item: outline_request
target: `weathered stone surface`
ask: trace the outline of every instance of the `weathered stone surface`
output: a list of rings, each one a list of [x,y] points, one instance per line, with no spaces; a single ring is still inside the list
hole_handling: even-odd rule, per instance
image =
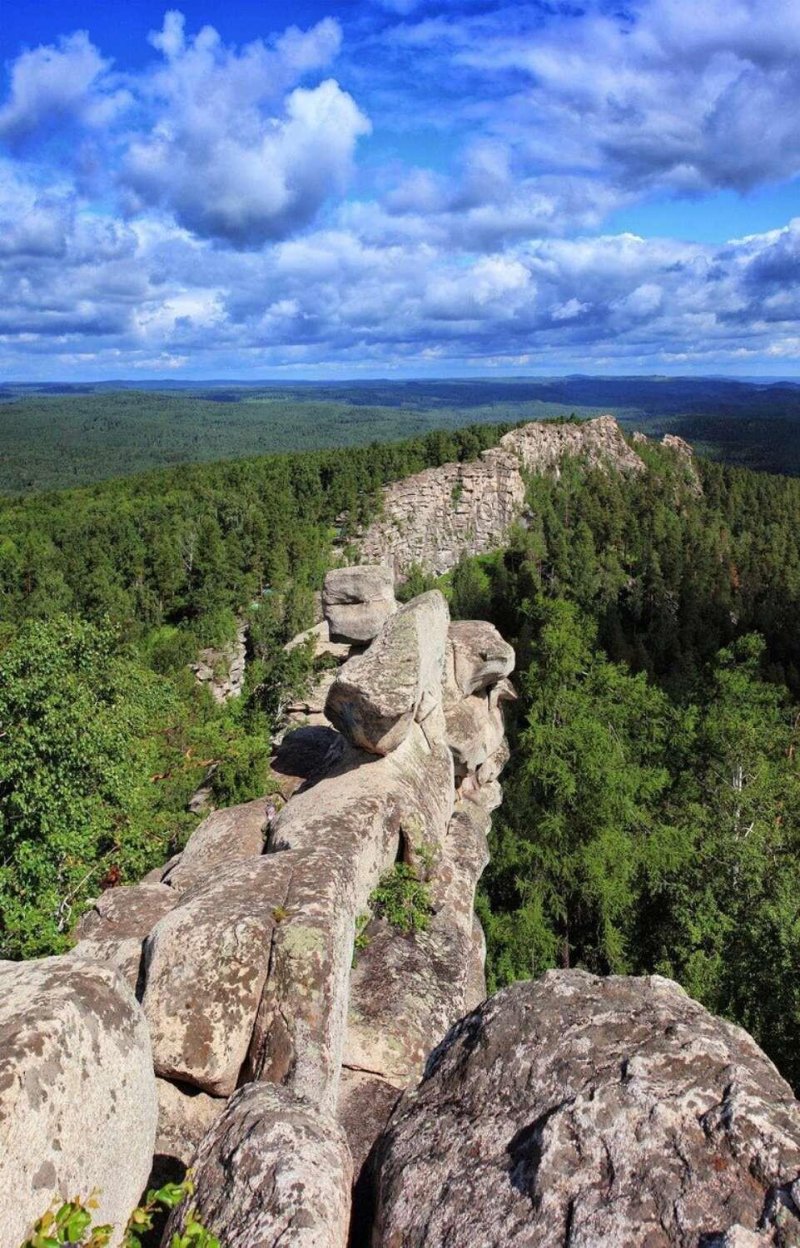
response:
[[[267,820],[267,799],[261,798],[251,802],[215,811],[194,829],[178,861],[164,876],[164,882],[174,890],[183,891],[206,882],[212,878],[219,867],[236,860],[258,857],[262,852]]]
[[[451,1024],[465,1012],[470,989],[474,994],[475,972],[474,895],[477,881],[488,860],[487,835],[490,821],[488,813],[475,802],[460,802],[456,806],[431,874],[429,887],[433,912],[427,930],[404,935],[384,921],[374,919],[365,927],[366,947],[358,951],[351,977],[350,1004],[344,1059],[345,1066],[374,1073],[401,1089],[420,1076],[429,1051]]]
[[[358,1070],[345,1066],[342,1071],[337,1108],[337,1120],[345,1131],[353,1161],[354,1175],[358,1176],[375,1141],[384,1129],[401,1094],[397,1087],[372,1072]]]
[[[452,671],[452,680],[460,696],[464,697],[482,691],[499,680],[510,675],[514,667],[515,657],[513,648],[504,640],[494,626],[484,621],[454,621],[449,625],[448,665]]]
[[[284,650],[289,653],[301,646],[311,642],[314,657],[328,656],[342,661],[349,657],[353,648],[351,642],[335,642],[331,640],[328,621],[324,619],[319,623],[297,635],[284,646]]]
[[[174,907],[178,899],[173,890],[158,882],[144,883],[134,886],[122,886],[107,890],[96,899],[92,907],[80,920],[74,931],[78,942],[69,956],[92,959],[113,965],[121,972],[134,993],[138,985],[144,940],[160,919]]]
[[[236,1087],[240,1068],[245,1059],[268,968],[274,931],[286,904],[293,863],[284,854],[240,859],[216,870],[210,880],[186,892],[178,905],[155,928],[146,942],[146,984],[143,1003],[151,1028],[155,1068],[158,1075],[196,1085],[215,1095],[229,1095]]]
[[[796,1241],[800,1224],[792,1191],[800,1169],[800,1108],[775,1068],[744,1031],[713,1017],[667,979],[596,978],[580,971],[564,971],[501,991],[456,1025],[429,1060],[424,1082],[401,1100],[379,1147],[377,1220],[373,1238],[374,1248],[505,1245],[544,1248],[693,1248],[740,1244],[787,1245]],[[758,1241],[745,1238],[761,1228]]]
[[[488,694],[483,692],[468,697],[445,708],[447,739],[454,758],[456,776],[460,778],[475,773],[499,751],[505,739],[503,717],[499,706],[491,707]]]
[[[201,1144],[194,1164],[198,1218],[230,1248],[345,1248],[348,1233],[352,1163],[344,1133],[333,1117],[321,1113],[317,1106],[271,1084],[247,1084],[237,1092]],[[184,1226],[184,1213],[177,1209],[170,1218],[161,1244],[168,1245],[173,1234]]]
[[[358,540],[363,558],[386,564],[400,580],[414,564],[439,575],[453,568],[461,556],[479,554],[501,547],[513,523],[523,518],[525,494],[524,473],[557,473],[564,457],[574,457],[591,467],[608,467],[627,474],[644,471],[644,463],[627,444],[615,419],[608,415],[577,424],[561,425],[550,422],[534,422],[504,436],[497,447],[482,453],[477,461],[434,467],[385,488],[383,514]]]
[[[329,691],[325,711],[329,720],[357,747],[378,754],[387,755],[405,739],[415,719],[420,719],[436,705],[441,704],[449,615],[445,598],[435,589],[411,601],[389,618],[378,636],[365,653],[349,660],[339,671]]]
[[[400,845],[406,857],[424,850],[435,856],[444,840],[453,802],[452,760],[444,741],[429,743],[420,726],[414,723],[407,739],[389,757],[379,759],[351,748],[329,774],[291,800],[274,821],[269,834],[269,849],[283,851],[275,857],[313,856],[313,861],[295,868],[286,904],[287,915],[274,936],[270,969],[253,1035],[247,1077],[289,1082],[295,1091],[333,1109],[342,1058],[356,916],[365,909],[371,891],[397,858]]]
[[[323,608],[332,639],[341,639],[353,642],[368,642],[377,636],[386,620],[397,608],[394,593],[394,581],[391,571],[385,566],[360,565],[330,570],[326,575],[322,595]]]
[[[147,1027],[142,1010],[120,975],[110,967],[72,958],[50,958],[26,963],[0,963],[0,1191],[2,1195],[0,1248],[17,1248],[36,1219],[55,1201],[98,1190],[98,1220],[123,1227],[149,1175],[156,1126],[156,1095]]]
[[[158,1102],[158,1122],[155,1149],[156,1161],[165,1174],[177,1175],[190,1165],[201,1140],[224,1110],[227,1103],[225,1098],[214,1097],[187,1085],[181,1086],[159,1077],[156,1081]]]
[[[390,571],[385,565],[357,565],[329,570],[325,577],[322,595],[323,607],[381,601],[394,603],[394,581]]]
[[[202,650],[198,656],[197,662],[191,665],[197,683],[207,686],[215,702],[222,703],[241,695],[244,684],[246,661],[246,627],[243,623],[238,626],[235,639],[227,645],[218,649],[210,648]]]
[[[279,785],[282,797],[287,800],[302,786],[311,785],[329,771],[340,759],[346,744],[343,737],[329,726],[317,725],[302,725],[287,732],[281,740],[271,761],[270,767],[272,775]]]

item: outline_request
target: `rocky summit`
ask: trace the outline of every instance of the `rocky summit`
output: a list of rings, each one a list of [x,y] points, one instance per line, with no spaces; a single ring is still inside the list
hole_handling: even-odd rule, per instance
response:
[[[474,905],[509,751],[504,720],[514,700],[514,649],[485,620],[454,620],[438,588],[398,603],[394,584],[414,563],[441,572],[467,551],[491,549],[521,516],[526,472],[558,472],[566,454],[591,469],[637,474],[645,465],[609,417],[581,425],[525,426],[475,463],[445,465],[387,489],[383,516],[360,540],[367,563],[330,570],[320,598],[322,619],[285,648],[307,647],[315,662],[313,683],[287,710],[271,764],[279,794],[209,813],[181,852],[133,886],[111,887],[97,898],[74,927],[75,946],[62,957],[0,964],[0,1180],[15,1199],[2,1210],[0,1248],[17,1248],[51,1203],[96,1191],[99,1217],[121,1230],[147,1183],[194,1173],[193,1204],[172,1211],[162,1242],[165,1247],[196,1218],[227,1248],[795,1248],[800,1244],[800,1109],[788,1085],[746,1032],[714,1016],[667,978],[606,977],[565,968],[486,997],[484,936]],[[666,449],[692,475],[691,450],[672,437]]]

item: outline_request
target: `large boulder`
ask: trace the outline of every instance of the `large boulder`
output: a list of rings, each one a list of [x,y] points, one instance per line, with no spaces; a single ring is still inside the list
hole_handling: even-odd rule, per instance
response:
[[[502,637],[496,628],[486,621],[464,620],[453,620],[449,627],[448,668],[452,683],[463,698],[485,689],[511,674],[515,661],[514,650]]]
[[[685,1248],[795,1244],[800,1234],[797,1176],[800,1169],[800,1108],[776,1069],[744,1031],[712,1016],[670,980],[600,977],[567,970],[503,990],[455,1026],[429,1060],[424,1082],[401,1101],[379,1146],[374,1248],[514,1245],[542,1248]]]
[[[326,575],[322,595],[323,610],[331,639],[359,643],[368,642],[377,636],[386,620],[397,608],[394,593],[394,579],[390,569],[380,565],[361,565],[330,570]]]
[[[36,1220],[54,1201],[97,1193],[97,1221],[123,1228],[148,1179],[156,1131],[157,1103],[147,1024],[139,1004],[115,969],[75,958],[49,958],[25,963],[0,962],[0,1187],[2,1207],[0,1248],[17,1248]]]
[[[151,1028],[155,1068],[158,1075],[198,1086],[213,1095],[230,1095],[237,1086],[239,1072],[247,1054],[252,1031],[268,970],[274,929],[283,915],[293,864],[286,855],[239,859],[218,870],[209,880],[184,894],[180,904],[159,922],[146,942],[146,984],[143,1003]]]
[[[94,902],[91,909],[79,920],[74,932],[77,942],[70,955],[81,958],[90,958],[113,965],[122,973],[132,990],[136,991],[139,983],[144,941],[152,929],[177,903],[179,896],[171,889],[157,881],[133,886],[123,886],[106,890]]]
[[[386,755],[398,747],[408,734],[415,719],[420,721],[441,703],[449,618],[446,600],[437,589],[417,597],[392,615],[366,652],[351,659],[340,669],[329,691],[325,711],[329,720],[357,747],[379,755]]]
[[[164,881],[174,890],[182,891],[209,881],[220,867],[236,859],[258,857],[262,852],[267,822],[267,799],[261,798],[250,802],[214,811],[195,828],[177,862],[163,876]]]
[[[250,1083],[239,1090],[201,1143],[193,1167],[196,1191],[193,1200],[199,1221],[229,1248],[345,1248],[348,1233],[352,1163],[343,1131],[334,1119],[321,1112],[317,1106],[278,1086]],[[171,1216],[161,1243],[169,1246],[173,1235],[185,1226],[186,1210],[178,1209]]]

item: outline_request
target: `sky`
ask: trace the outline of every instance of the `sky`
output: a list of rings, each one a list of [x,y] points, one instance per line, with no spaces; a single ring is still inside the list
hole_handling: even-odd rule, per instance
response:
[[[152,0],[0,0],[0,379],[21,381],[126,378],[327,378],[651,373],[797,377],[800,360],[800,3],[796,0],[590,0],[505,3],[500,0],[302,0],[283,6],[263,0],[186,0],[173,9]]]

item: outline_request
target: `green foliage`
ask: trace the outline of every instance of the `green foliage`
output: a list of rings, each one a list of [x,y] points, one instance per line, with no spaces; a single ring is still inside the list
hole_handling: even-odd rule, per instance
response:
[[[106,1248],[115,1230],[111,1225],[93,1226],[93,1212],[97,1205],[95,1196],[85,1201],[76,1198],[48,1211],[38,1219],[30,1235],[21,1248]],[[144,1236],[154,1229],[157,1217],[177,1207],[194,1193],[192,1179],[188,1176],[181,1184],[169,1183],[158,1189],[149,1190],[142,1205],[133,1210],[123,1234],[122,1248],[141,1248]],[[222,1248],[219,1238],[207,1231],[197,1219],[194,1211],[190,1209],[184,1220],[184,1229],[170,1236],[169,1248]]]
[[[369,899],[370,908],[375,917],[381,917],[398,930],[406,934],[427,930],[432,910],[429,886],[419,878],[417,871],[405,863],[398,862],[382,878]]]
[[[703,499],[688,490],[682,463],[657,448],[648,448],[649,474],[635,480],[598,472],[582,478],[567,464],[559,481],[537,478],[529,485],[530,527],[516,534],[504,556],[479,563],[488,581],[488,613],[517,648],[520,701],[511,717],[512,757],[504,776],[505,801],[494,820],[490,861],[477,902],[487,935],[491,987],[559,965],[580,965],[596,971],[669,974],[713,1010],[745,1025],[795,1084],[799,1084],[800,774],[798,763],[800,640],[795,624],[800,608],[800,495],[798,483],[702,464]]]

